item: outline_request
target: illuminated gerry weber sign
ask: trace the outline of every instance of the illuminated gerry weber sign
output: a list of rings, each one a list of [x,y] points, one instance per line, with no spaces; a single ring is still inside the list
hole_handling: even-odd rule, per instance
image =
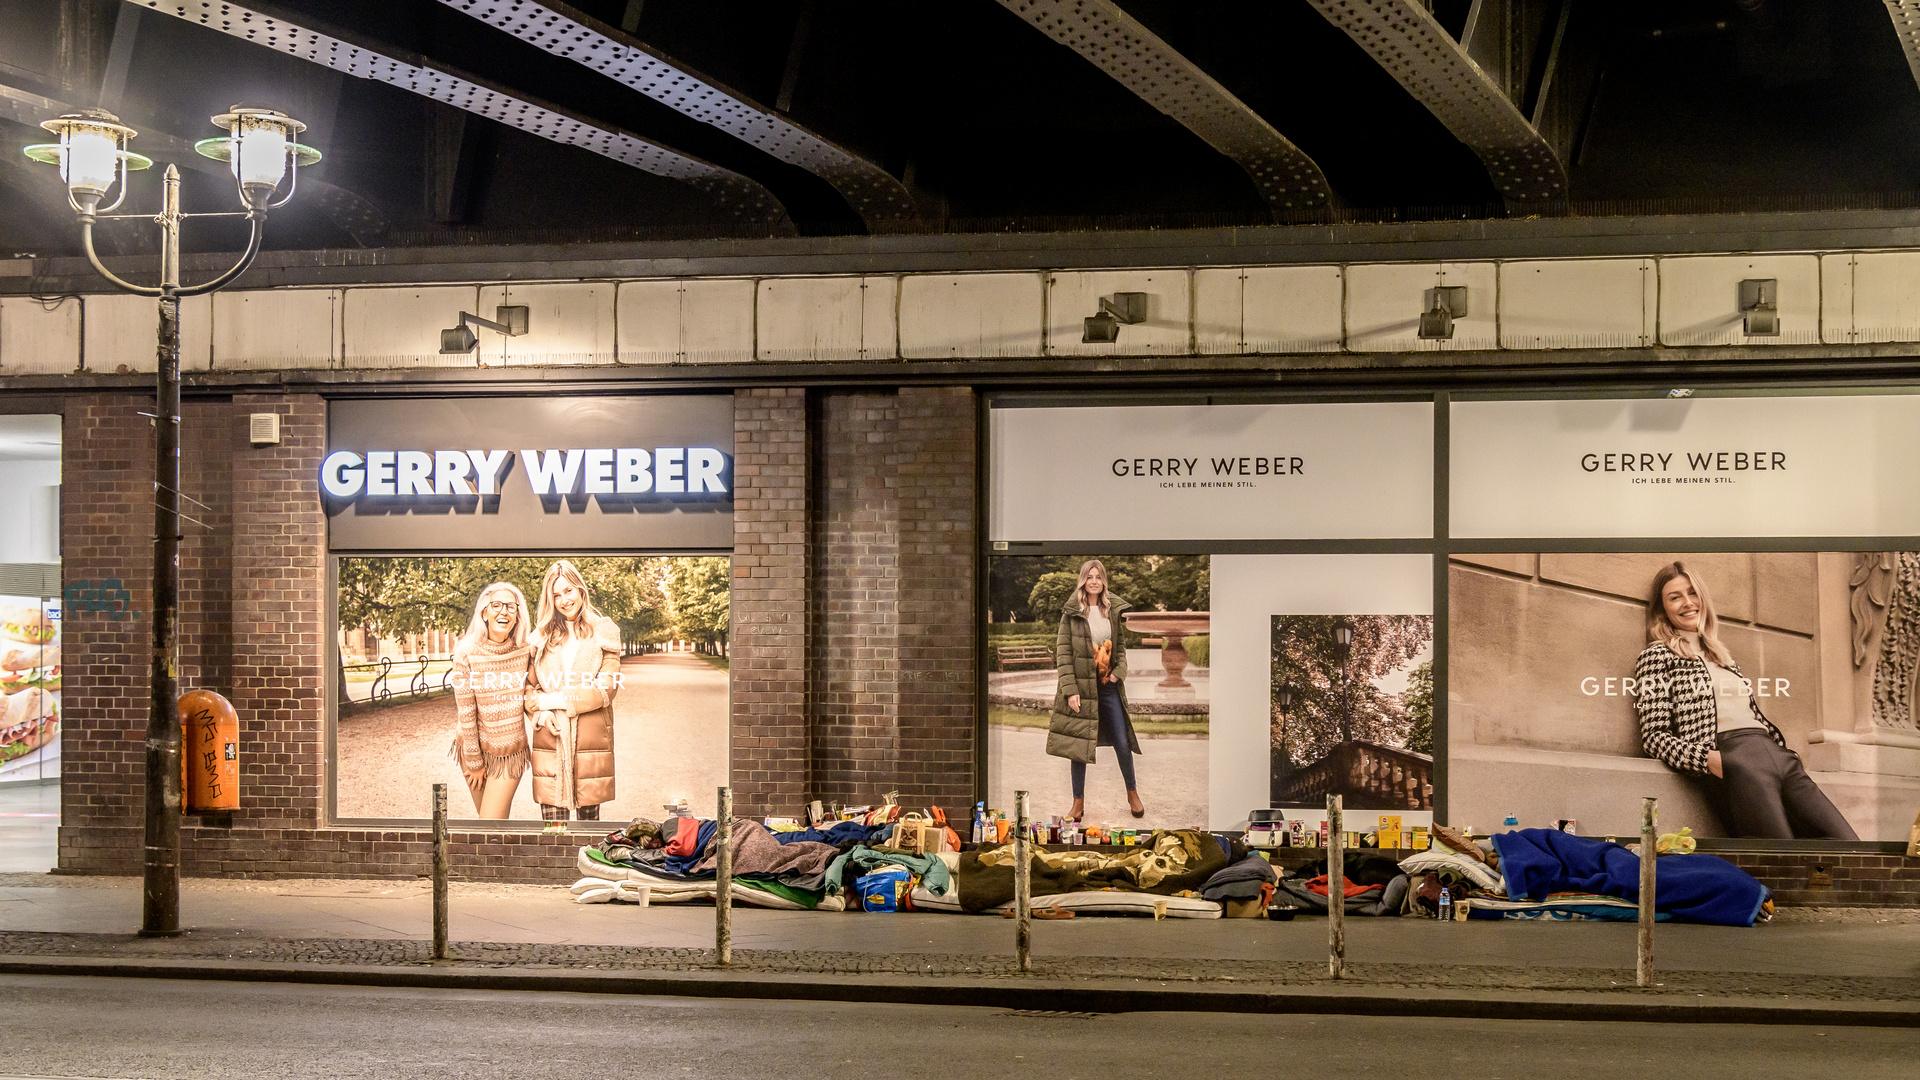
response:
[[[615,448],[526,450],[518,451],[529,486],[536,496],[619,495],[691,496],[726,493],[726,454],[712,447]],[[321,466],[321,485],[328,495],[339,500],[498,495],[514,464],[514,452],[505,450],[372,450],[362,453],[342,449],[329,454]]]
[[[328,404],[327,450],[315,464],[330,550],[337,552],[504,552],[723,551],[733,548],[735,414],[732,394],[615,394],[580,396],[539,394],[511,397],[468,395],[335,400]]]

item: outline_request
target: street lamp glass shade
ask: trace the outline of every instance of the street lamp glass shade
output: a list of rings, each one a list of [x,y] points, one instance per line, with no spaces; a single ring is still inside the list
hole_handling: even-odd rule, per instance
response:
[[[118,123],[116,116],[101,110],[87,110],[43,122],[41,127],[59,136],[59,143],[30,145],[24,149],[30,159],[57,165],[62,178],[74,195],[102,196],[119,178],[123,165],[131,171],[151,166],[151,160],[125,150],[126,142],[136,134],[134,130]]]
[[[1354,634],[1353,625],[1347,620],[1343,618],[1336,621],[1333,627],[1333,631],[1336,644],[1343,652],[1351,647]]]
[[[62,141],[62,178],[74,192],[105,193],[117,177],[119,166],[117,141],[111,133],[93,127],[80,127],[71,131]]]
[[[1277,704],[1283,715],[1290,711],[1294,693],[1290,684],[1282,684],[1275,692]]]
[[[229,131],[226,137],[203,140],[195,144],[195,150],[204,156],[226,162],[244,192],[252,191],[254,198],[263,200],[285,177],[289,164],[304,166],[318,162],[322,156],[318,150],[293,142],[293,137],[306,128],[304,124],[282,113],[261,107],[237,105],[228,113],[212,117],[210,122]]]

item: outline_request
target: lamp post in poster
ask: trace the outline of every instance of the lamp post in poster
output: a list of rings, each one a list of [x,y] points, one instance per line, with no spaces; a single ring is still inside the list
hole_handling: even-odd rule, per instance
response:
[[[1341,736],[1343,744],[1353,741],[1352,724],[1352,682],[1350,666],[1354,629],[1352,622],[1342,616],[1333,623],[1333,633],[1342,674],[1342,709]]]
[[[86,109],[41,123],[59,142],[25,147],[30,159],[58,167],[80,225],[82,248],[95,270],[120,290],[158,299],[158,327],[154,463],[155,519],[149,715],[146,745],[142,935],[167,936],[179,933],[179,865],[181,802],[181,729],[177,715],[176,618],[179,591],[180,469],[180,298],[213,292],[231,283],[251,266],[261,247],[267,212],[290,201],[295,187],[275,201],[281,183],[320,159],[320,153],[293,140],[306,126],[279,111],[238,104],[210,121],[228,133],[195,143],[197,153],[230,165],[242,211],[190,214],[181,211],[179,171],[171,164],[164,173],[162,208],[158,214],[111,214],[125,200],[129,172],[149,168],[154,162],[127,149],[137,132],[103,109]],[[241,259],[214,278],[191,287],[180,282],[180,226],[187,217],[238,217],[249,221],[249,240]],[[101,219],[143,219],[155,221],[162,231],[157,285],[133,285],[105,268],[96,251],[92,229]],[[120,189],[112,204],[100,205],[116,185]]]

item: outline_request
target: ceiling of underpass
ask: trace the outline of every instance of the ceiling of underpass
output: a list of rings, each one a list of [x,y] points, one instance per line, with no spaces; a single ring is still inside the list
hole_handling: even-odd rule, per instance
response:
[[[0,0],[0,256],[77,254],[77,235],[53,170],[20,155],[52,109],[107,107],[144,133],[133,148],[183,166],[188,210],[232,210],[232,182],[182,150],[214,132],[206,118],[241,101],[277,106],[311,125],[305,139],[327,154],[268,227],[268,247],[294,249],[884,233],[955,233],[1920,206],[1920,90],[1897,29],[1908,5],[1872,0],[790,0],[286,0],[241,3]],[[244,238],[235,220],[191,223],[189,249],[233,249]],[[151,227],[131,222],[102,230],[109,253],[148,250]],[[159,169],[136,176],[125,210],[157,208]],[[1529,162],[1525,182],[1502,171],[1516,153]],[[586,133],[569,146],[550,137],[557,126]]]

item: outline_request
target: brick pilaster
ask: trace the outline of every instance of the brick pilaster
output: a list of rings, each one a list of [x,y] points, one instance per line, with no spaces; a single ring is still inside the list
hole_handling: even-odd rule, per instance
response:
[[[747,389],[736,393],[735,446],[735,542],[730,620],[732,702],[731,765],[737,812],[744,814],[796,813],[810,794],[807,706],[808,458],[806,392],[801,389]]]
[[[243,433],[231,465],[234,518],[232,550],[232,700],[241,721],[241,812],[235,823],[317,826],[323,822],[325,721],[323,713],[325,524],[319,501],[318,470],[325,451],[326,406],[314,395],[236,395],[232,423],[243,426],[249,413],[273,411],[281,415],[281,444],[258,448],[245,445]]]

